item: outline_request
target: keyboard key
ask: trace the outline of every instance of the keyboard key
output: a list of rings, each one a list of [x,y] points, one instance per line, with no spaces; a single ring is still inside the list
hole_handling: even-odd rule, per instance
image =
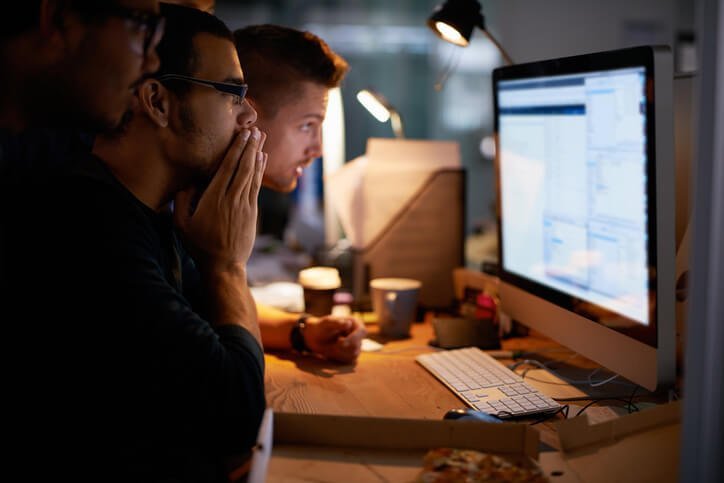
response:
[[[474,405],[475,408],[479,410],[490,414],[491,413],[496,413],[495,409],[491,407],[488,403],[484,402],[480,402]]]

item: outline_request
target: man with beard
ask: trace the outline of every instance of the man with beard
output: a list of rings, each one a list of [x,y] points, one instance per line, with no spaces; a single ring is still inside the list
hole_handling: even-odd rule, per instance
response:
[[[89,150],[89,138],[78,134],[97,131],[116,126],[132,100],[134,90],[142,78],[158,68],[159,62],[155,49],[164,31],[157,0],[27,0],[15,4],[0,15],[0,304],[4,331],[1,345],[4,404],[2,423],[4,440],[11,443],[6,454],[6,471],[23,479],[42,478],[38,472],[51,467],[55,477],[62,479],[64,464],[73,465],[74,452],[65,453],[69,414],[63,401],[66,360],[58,317],[65,315],[51,312],[55,291],[45,271],[49,255],[45,217],[41,196],[53,182],[54,172],[67,153]]]
[[[346,61],[332,50],[322,39],[310,33],[276,25],[257,25],[234,31],[237,50],[245,76],[250,86],[248,97],[258,114],[257,124],[268,136],[264,147],[270,158],[264,174],[262,195],[267,200],[279,200],[295,188],[304,168],[322,154],[321,126],[325,116],[329,89],[339,86],[348,69]],[[354,363],[359,355],[362,340],[366,334],[365,326],[354,316],[328,316],[320,317],[283,311],[258,302],[259,325],[265,350],[295,350],[343,363]],[[213,11],[216,2],[207,0],[173,0],[169,3],[191,6],[206,11]],[[271,219],[280,217],[278,213],[260,213],[262,225]],[[272,225],[282,223],[282,219],[273,219]]]
[[[145,75],[156,70],[159,63],[155,48],[163,33],[163,24],[157,0],[76,0],[70,1],[32,0],[19,3],[3,14],[0,23],[0,216],[0,300],[11,301],[15,294],[7,290],[18,286],[16,260],[17,250],[27,242],[25,235],[28,214],[24,211],[68,152],[88,150],[89,137],[85,134],[117,126],[130,103],[135,87]]]
[[[46,198],[54,236],[49,241],[61,256],[48,259],[49,282],[56,288],[51,311],[71,316],[60,337],[70,363],[65,380],[77,440],[92,442],[78,456],[109,469],[99,480],[144,481],[224,481],[228,459],[251,448],[264,410],[263,356],[255,308],[246,280],[246,265],[255,237],[257,197],[267,156],[261,151],[266,136],[253,125],[257,114],[245,99],[246,86],[230,32],[218,18],[194,9],[162,3],[161,12],[166,19],[166,34],[157,49],[161,63],[159,71],[139,84],[132,108],[118,132],[97,136],[92,154],[82,155]]]
[[[257,25],[235,30],[234,35],[237,52],[249,86],[249,101],[258,112],[257,125],[269,135],[264,148],[269,157],[263,180],[263,186],[276,192],[289,193],[295,188],[303,170],[322,154],[322,124],[325,117],[329,90],[339,85],[348,69],[346,61],[330,49],[324,41],[314,34],[276,25]],[[361,342],[366,333],[363,323],[354,317],[317,317],[295,314],[257,303],[262,338],[266,349],[294,349],[311,352],[335,361],[350,363],[356,360],[360,352]]]

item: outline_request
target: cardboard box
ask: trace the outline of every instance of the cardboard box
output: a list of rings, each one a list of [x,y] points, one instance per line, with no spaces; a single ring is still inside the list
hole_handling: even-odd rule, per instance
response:
[[[676,402],[655,407],[598,424],[589,424],[586,415],[558,423],[557,427],[562,450],[539,452],[539,435],[536,429],[524,423],[505,423],[493,424],[470,421],[408,419],[281,413],[272,414],[270,409],[260,432],[260,444],[253,458],[248,483],[275,482],[413,482],[422,467],[423,455],[431,448],[446,447],[471,449],[525,459],[538,465],[551,483],[658,482],[678,481],[681,403]]]
[[[265,478],[258,481],[279,482],[303,481],[326,482],[409,482],[414,481],[421,469],[424,454],[430,449],[440,447],[473,449],[523,459],[537,465],[539,442],[538,431],[526,424],[504,423],[495,424],[467,421],[383,418],[285,413],[274,413],[273,446]],[[562,476],[557,482],[576,482]]]
[[[557,457],[561,458],[559,465],[581,481],[586,483],[635,482],[670,482],[678,481],[680,446],[680,424],[681,402],[675,402],[658,406],[601,423],[590,425],[584,416],[560,422],[557,426],[562,452],[558,453],[546,454],[546,465],[555,464],[550,460]]]

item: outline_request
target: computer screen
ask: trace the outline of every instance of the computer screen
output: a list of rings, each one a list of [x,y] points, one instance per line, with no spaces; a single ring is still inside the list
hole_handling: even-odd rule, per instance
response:
[[[672,93],[671,53],[665,48],[638,47],[503,67],[494,71],[499,248],[501,276],[501,303],[504,311],[520,322],[537,329],[591,359],[649,389],[672,382],[674,375],[674,262],[675,258]]]

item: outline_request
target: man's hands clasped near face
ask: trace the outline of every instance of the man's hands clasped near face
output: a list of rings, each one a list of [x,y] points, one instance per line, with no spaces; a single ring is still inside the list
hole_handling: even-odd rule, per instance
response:
[[[343,363],[351,363],[355,362],[360,353],[362,340],[368,334],[363,323],[356,317],[326,316],[322,317],[309,317],[302,333],[306,345],[311,351],[328,359]]]
[[[188,249],[202,270],[221,271],[244,269],[252,250],[255,234],[258,208],[257,199],[264,170],[266,166],[267,156],[262,150],[266,135],[256,128],[241,130],[233,141],[209,185],[199,199],[194,210],[192,204],[197,194],[195,188],[177,193],[175,201],[174,216],[176,224],[183,235]]]

